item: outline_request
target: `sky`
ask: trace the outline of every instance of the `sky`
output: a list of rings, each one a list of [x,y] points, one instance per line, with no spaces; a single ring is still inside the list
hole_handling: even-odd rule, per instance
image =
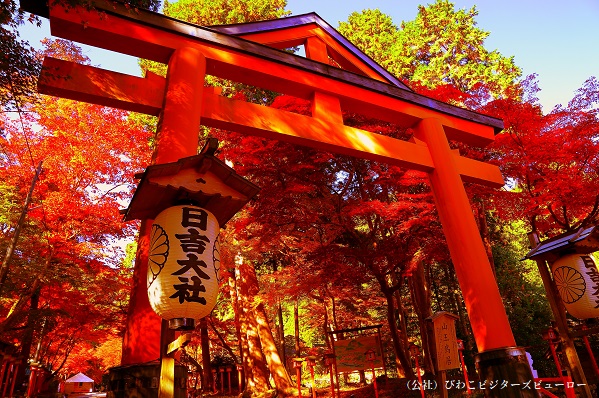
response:
[[[557,104],[566,105],[587,79],[592,76],[599,77],[599,35],[596,31],[599,20],[599,0],[453,0],[456,9],[469,9],[474,5],[478,11],[477,26],[491,33],[484,44],[488,50],[497,50],[504,56],[514,56],[515,62],[523,71],[523,75],[536,74],[541,90],[538,97],[546,114]],[[435,0],[288,0],[287,8],[295,15],[311,12],[316,12],[333,27],[338,27],[340,21],[346,21],[352,12],[377,8],[391,17],[396,25],[415,19],[419,3],[424,5]],[[104,68],[134,75],[141,74],[135,58],[92,48],[87,46],[84,51],[93,64]],[[30,24],[22,30],[22,36],[34,46],[42,37],[50,37],[48,23],[39,28]]]

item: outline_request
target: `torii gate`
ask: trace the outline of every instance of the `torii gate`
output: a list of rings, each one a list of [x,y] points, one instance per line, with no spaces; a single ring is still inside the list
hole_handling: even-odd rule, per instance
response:
[[[416,94],[371,60],[314,13],[258,23],[206,28],[193,25],[145,10],[133,10],[121,4],[98,0],[93,4],[101,13],[80,8],[67,10],[52,5],[49,10],[30,5],[28,10],[49,18],[53,35],[118,52],[168,64],[167,79],[152,74],[141,78],[49,58],[44,60],[44,71],[51,72],[40,79],[39,89],[43,93],[160,116],[155,163],[168,163],[197,153],[199,124],[271,138],[428,172],[435,200],[477,344],[482,378],[499,376],[512,380],[532,380],[526,360],[522,349],[517,348],[506,314],[462,181],[474,182],[501,188],[503,180],[496,166],[464,157],[450,149],[448,139],[482,147],[491,143],[504,126],[501,120],[456,107]],[[122,365],[147,362],[158,357],[160,350],[160,320],[150,308],[145,288],[147,249],[144,243],[151,220],[143,222],[123,351]],[[312,101],[312,117],[304,116],[220,96],[216,90],[203,87],[206,73],[220,77]],[[415,138],[407,142],[343,125],[342,109],[413,129]],[[277,50],[304,44],[308,59]],[[329,65],[329,57],[333,58],[344,70]]]

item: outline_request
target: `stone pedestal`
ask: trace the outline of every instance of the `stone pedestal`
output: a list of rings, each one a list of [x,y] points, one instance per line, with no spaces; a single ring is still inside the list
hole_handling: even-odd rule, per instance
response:
[[[107,392],[107,398],[158,398],[159,385],[160,381],[160,361],[153,361],[148,363],[127,365],[111,368],[109,370]],[[187,368],[182,365],[175,365],[175,390],[174,398],[186,398],[187,394]]]
[[[539,398],[540,396],[535,387],[534,379],[527,359],[525,350],[520,347],[510,347],[499,349],[491,350],[478,354],[476,358],[476,364],[480,379],[481,388],[486,397],[499,398]]]

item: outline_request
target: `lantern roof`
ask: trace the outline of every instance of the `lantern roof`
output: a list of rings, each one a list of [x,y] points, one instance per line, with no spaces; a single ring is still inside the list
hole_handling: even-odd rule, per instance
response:
[[[175,162],[149,166],[144,172],[136,175],[140,181],[128,208],[122,211],[125,222],[137,219],[153,219],[162,211],[167,208],[178,204],[189,203],[202,207],[211,212],[217,219],[221,228],[228,221],[259,192],[260,188],[238,174],[222,161],[214,156],[218,144],[218,140],[209,140],[208,144],[203,148],[200,154],[180,159]]]
[[[529,259],[553,261],[565,254],[572,253],[588,254],[599,250],[599,230],[596,225],[588,227],[580,227],[577,231],[564,233],[539,243],[539,244],[527,253],[524,259]]]

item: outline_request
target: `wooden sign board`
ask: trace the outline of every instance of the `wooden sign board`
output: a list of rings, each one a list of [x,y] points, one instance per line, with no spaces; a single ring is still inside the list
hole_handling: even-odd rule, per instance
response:
[[[450,369],[459,368],[460,364],[455,324],[456,316],[446,312],[439,312],[427,319],[432,322],[432,326],[435,345],[435,355],[437,371],[442,371]]]
[[[334,341],[334,347],[337,364],[337,371],[340,373],[351,372],[359,370],[371,369],[374,364],[374,368],[384,368],[380,346],[376,336],[366,336],[350,339]],[[375,359],[372,363],[366,359],[366,351],[373,350],[377,354]]]

